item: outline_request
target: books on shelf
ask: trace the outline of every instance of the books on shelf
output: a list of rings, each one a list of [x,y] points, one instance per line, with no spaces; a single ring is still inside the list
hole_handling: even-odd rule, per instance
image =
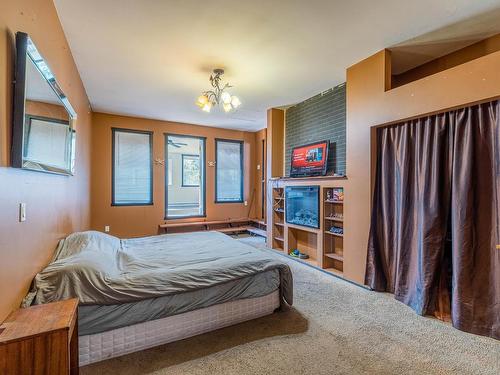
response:
[[[336,221],[343,221],[343,214],[341,213],[334,213],[330,215],[325,217],[325,219]]]
[[[337,234],[343,234],[343,228],[341,227],[336,226],[332,226],[329,230],[331,232]]]
[[[333,188],[327,191],[327,197],[326,202],[333,203],[343,203],[344,199],[344,192],[343,188]]]

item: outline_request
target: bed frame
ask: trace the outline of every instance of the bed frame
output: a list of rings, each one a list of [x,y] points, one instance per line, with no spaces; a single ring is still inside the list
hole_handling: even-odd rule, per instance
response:
[[[104,360],[179,340],[271,314],[280,306],[279,289],[267,295],[262,297],[232,301],[156,320],[145,322],[100,333],[82,336],[79,337],[79,365],[83,366]]]

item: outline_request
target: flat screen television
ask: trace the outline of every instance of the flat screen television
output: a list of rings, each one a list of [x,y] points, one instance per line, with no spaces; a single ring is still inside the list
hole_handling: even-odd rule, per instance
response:
[[[329,145],[329,141],[321,141],[293,148],[291,155],[291,162],[290,177],[295,177],[318,176],[325,175],[327,170],[327,165]]]

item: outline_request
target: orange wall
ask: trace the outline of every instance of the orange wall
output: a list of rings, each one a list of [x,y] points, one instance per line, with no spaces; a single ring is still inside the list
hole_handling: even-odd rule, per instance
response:
[[[131,237],[158,234],[158,224],[164,222],[165,191],[164,187],[165,175],[165,166],[154,163],[153,172],[153,194],[154,206],[111,206],[112,168],[112,135],[111,131],[112,127],[153,131],[153,159],[164,159],[164,133],[181,134],[206,137],[206,161],[215,161],[215,138],[220,138],[244,140],[244,199],[248,201],[248,207],[241,203],[233,203],[215,204],[215,168],[206,166],[206,206],[207,220],[213,220],[254,216],[256,196],[255,187],[255,133],[170,122],[112,115],[99,113],[93,113],[92,180],[92,202],[91,206],[92,218],[92,228],[103,231],[105,225],[109,225],[111,234],[121,237]],[[198,221],[203,219],[197,218],[183,221]]]
[[[35,116],[39,116],[53,119],[57,119],[65,121],[69,121],[69,117],[67,112],[64,107],[64,106],[28,100],[26,100],[25,105],[25,113]]]
[[[87,97],[71,54],[54,6],[52,0],[1,0],[0,5],[0,260],[0,322],[4,319],[12,309],[16,308],[25,294],[34,275],[48,262],[59,239],[74,231],[88,229],[90,222],[89,167],[91,119]],[[49,64],[64,91],[78,114],[76,125],[77,136],[76,173],[74,177],[59,176],[10,168],[10,144],[12,113],[12,85],[15,50],[14,35],[16,31],[23,31],[29,34]],[[27,221],[18,223],[19,202],[27,203]]]
[[[356,275],[355,280],[363,283],[370,214],[370,198],[371,194],[370,183],[372,177],[371,138],[371,127],[393,121],[450,108],[481,100],[500,96],[500,52],[495,52],[463,64],[385,92],[390,63],[390,53],[382,51],[347,69],[347,180],[345,186],[345,203],[344,210],[346,231],[344,235],[344,257],[353,261],[346,260],[345,265],[352,268],[343,272]]]
[[[464,48],[433,60],[421,65],[401,74],[392,77],[392,87],[396,87],[410,82],[451,68],[465,63],[500,50],[500,34],[496,35],[480,41]]]

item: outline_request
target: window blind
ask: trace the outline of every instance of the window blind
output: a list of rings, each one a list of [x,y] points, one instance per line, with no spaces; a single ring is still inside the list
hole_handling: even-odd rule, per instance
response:
[[[237,141],[216,140],[216,202],[243,202],[243,142]]]
[[[114,139],[113,148],[114,157],[113,170],[114,187],[113,192],[113,204],[118,205],[131,205],[152,204],[152,154],[151,145],[152,137],[151,133],[114,129],[113,134]]]

